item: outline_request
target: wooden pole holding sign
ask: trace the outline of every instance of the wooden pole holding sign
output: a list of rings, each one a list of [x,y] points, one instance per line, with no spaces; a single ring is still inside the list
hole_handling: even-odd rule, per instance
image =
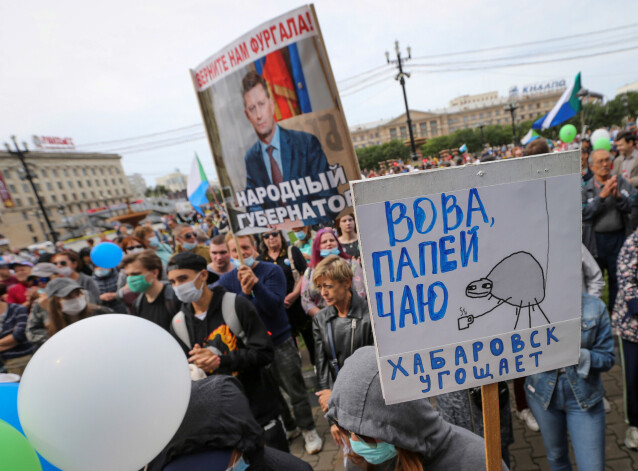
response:
[[[487,471],[502,471],[501,441],[500,422],[499,399],[499,383],[481,385],[483,423],[484,427],[484,436],[486,455],[486,467]]]

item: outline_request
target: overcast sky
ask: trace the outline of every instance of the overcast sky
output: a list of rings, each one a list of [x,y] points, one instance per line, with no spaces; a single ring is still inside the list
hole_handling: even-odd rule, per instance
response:
[[[29,142],[32,134],[73,138],[79,150],[83,144],[124,139],[202,123],[189,71],[231,41],[268,19],[305,3],[291,0],[264,1],[136,1],[112,0],[108,2],[58,0],[1,1],[0,10],[0,138],[5,142],[12,133]],[[451,0],[446,2],[369,0],[317,0],[315,5],[335,76],[343,93],[342,100],[349,125],[396,116],[405,111],[400,87],[385,69],[348,81],[343,80],[385,64],[384,50],[393,50],[395,40],[399,40],[403,50],[410,44],[413,57],[438,55],[428,59],[413,59],[413,63],[438,63],[484,59],[481,68],[493,58],[508,57],[510,63],[535,58],[542,60],[585,55],[580,59],[514,67],[473,70],[428,73],[422,68],[407,81],[409,108],[425,110],[445,107],[455,96],[493,91],[505,96],[510,86],[563,78],[570,82],[581,70],[583,86],[612,98],[620,86],[638,80],[638,29],[616,29],[636,21],[629,12],[635,12],[635,0],[619,0],[614,2],[541,0],[534,2]],[[214,169],[206,139],[140,153],[122,153],[126,173],[140,172],[153,185],[154,179],[177,168],[187,174],[193,154],[197,152],[208,175],[214,179]],[[554,45],[541,40],[616,28],[607,35],[584,36],[556,43],[565,53],[539,57],[533,54],[552,52]],[[489,49],[520,43],[537,43],[526,47],[452,56],[446,54],[472,50]],[[197,134],[197,127],[175,133],[157,136],[154,140]],[[370,86],[356,93],[344,91],[356,82]],[[588,57],[592,53],[635,47],[629,51]]]

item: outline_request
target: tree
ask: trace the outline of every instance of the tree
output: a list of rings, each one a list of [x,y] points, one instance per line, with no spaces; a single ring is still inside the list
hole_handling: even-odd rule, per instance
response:
[[[393,140],[392,141],[379,145],[356,149],[357,156],[361,168],[368,169],[378,168],[380,162],[390,160],[398,159],[406,161],[410,158],[410,151],[401,140]]]

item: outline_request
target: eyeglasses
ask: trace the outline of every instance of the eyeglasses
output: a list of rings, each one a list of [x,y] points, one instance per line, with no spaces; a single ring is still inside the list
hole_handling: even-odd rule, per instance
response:
[[[191,232],[191,233],[184,234],[182,237],[186,239],[191,239],[196,237],[194,233]]]
[[[266,233],[262,234],[262,238],[265,240],[270,239],[270,238],[278,236],[278,233],[274,232],[276,233]]]
[[[66,261],[57,261],[55,262],[54,262],[56,266],[66,267],[68,264],[68,262]]]
[[[45,284],[49,282],[50,280],[50,278],[48,277],[41,277],[35,280],[37,283],[41,283]]]
[[[129,246],[126,248],[126,252],[127,251],[138,249],[143,249],[145,248],[141,245],[136,245],[134,246]]]

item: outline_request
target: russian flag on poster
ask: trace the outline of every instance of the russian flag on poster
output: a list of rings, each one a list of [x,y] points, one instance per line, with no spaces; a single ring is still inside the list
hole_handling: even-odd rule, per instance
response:
[[[200,207],[201,206],[209,203],[206,193],[209,187],[208,180],[196,154],[192,161],[189,175],[187,183],[187,190],[188,200],[197,212],[203,215],[204,214]]]
[[[533,129],[542,130],[550,128],[560,124],[575,116],[582,108],[580,97],[578,97],[578,93],[581,89],[581,75],[579,71],[574,82],[569,88],[567,88],[551,111],[536,121],[532,126]]]

